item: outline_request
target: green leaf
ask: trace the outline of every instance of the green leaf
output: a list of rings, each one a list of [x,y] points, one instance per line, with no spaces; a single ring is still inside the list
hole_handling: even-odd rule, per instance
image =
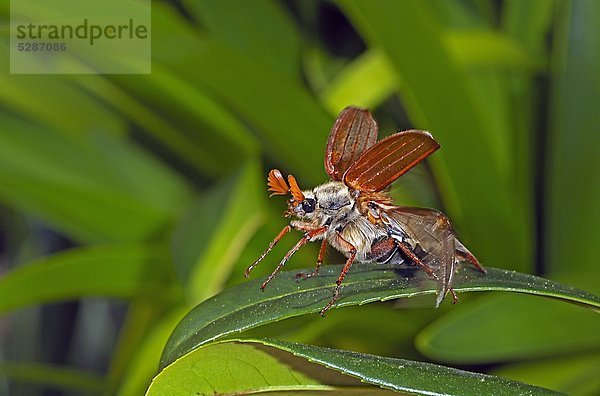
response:
[[[418,335],[416,342],[418,349],[428,357],[441,361],[470,364],[523,360],[584,351],[600,347],[600,322],[596,314],[554,301],[548,302],[515,295],[491,295],[458,307],[435,321]]]
[[[119,361],[113,361],[109,378],[109,394],[119,396],[139,395],[143,394],[151,380],[156,374],[157,367],[159,363],[161,352],[170,334],[189,308],[185,306],[178,305],[173,307],[159,318],[150,323],[146,333],[144,337],[136,347],[131,357],[126,363],[126,367],[118,367]]]
[[[320,95],[324,104],[332,115],[336,115],[349,104],[353,104],[370,108],[376,108],[386,99],[394,93],[403,89],[400,77],[394,70],[383,52],[375,48],[370,48],[346,66],[325,89]],[[481,30],[450,30],[444,34],[443,43],[456,62],[467,68],[475,68],[479,69],[505,67],[524,69],[541,67],[540,62],[516,42],[505,36],[491,31]]]
[[[43,304],[62,300],[75,299],[86,296],[107,296],[121,298],[129,298],[142,296],[156,300],[169,300],[180,295],[175,285],[172,274],[167,270],[169,261],[166,250],[161,247],[145,245],[107,245],[72,249],[68,251],[55,254],[18,267],[0,278],[0,312],[5,312],[33,304]]]
[[[191,71],[187,69],[185,73],[168,69],[158,63],[154,63],[151,75],[112,76],[108,78],[91,75],[72,77],[78,85],[96,97],[101,98],[106,105],[141,127],[139,132],[150,136],[150,141],[157,143],[197,170],[211,177],[217,177],[228,173],[242,163],[250,153],[255,153],[258,147],[256,139],[250,134],[247,127],[211,92],[204,87],[199,87],[189,82],[185,75]],[[175,37],[178,45],[166,44],[172,49],[182,48],[175,58],[182,56],[189,52],[179,45],[185,41],[188,49],[199,45],[199,38],[192,26],[188,25],[188,20],[175,13],[172,8],[158,4],[152,8],[153,26],[158,30],[164,29],[167,33],[157,36],[163,41]],[[153,53],[160,53],[160,49],[154,48]],[[161,43],[153,40],[153,47]]]
[[[342,266],[326,266],[318,276],[299,282],[294,281],[296,272],[283,272],[273,279],[264,292],[260,292],[259,287],[263,280],[256,279],[226,290],[194,308],[181,322],[175,330],[166,346],[161,359],[162,368],[197,347],[230,334],[293,316],[319,312],[331,298],[335,284]],[[436,293],[436,283],[420,276],[412,278],[401,276],[390,266],[367,264],[356,265],[347,277],[338,300],[337,307]],[[488,272],[485,276],[465,266],[455,277],[454,288],[457,292],[466,291],[487,291],[494,290],[519,292],[553,297],[599,309],[600,297],[555,282],[530,275],[492,268],[488,268]]]
[[[202,27],[208,30],[217,39],[251,56],[258,61],[269,59],[278,59],[273,65],[289,76],[295,78],[299,77],[300,40],[292,19],[287,13],[282,3],[266,0],[257,0],[250,2],[243,0],[237,0],[225,2],[218,0],[208,0],[196,1],[184,0],[183,4],[188,11],[202,23]],[[247,22],[251,19],[252,23]]]
[[[318,104],[314,97],[300,84],[258,64],[250,58],[235,52],[214,42],[206,42],[198,51],[198,57],[193,59],[198,69],[191,78],[201,84],[207,85],[254,126],[263,139],[268,154],[277,161],[289,164],[290,169],[285,169],[285,173],[296,173],[301,184],[315,184],[322,181],[325,174],[322,163],[325,143],[333,121]]]
[[[550,109],[550,135],[548,139],[548,160],[545,167],[546,185],[545,198],[548,203],[545,208],[547,230],[545,242],[549,270],[568,273],[579,267],[597,268],[597,261],[589,258],[597,257],[597,247],[600,243],[600,234],[596,231],[600,220],[600,179],[598,175],[600,159],[596,151],[598,144],[598,99],[600,95],[600,56],[597,50],[600,46],[600,1],[561,1],[557,16],[559,21],[554,37],[553,70],[556,76],[553,86]]]
[[[279,70],[275,64],[266,65],[244,52],[228,46],[219,40],[202,37],[185,25],[184,21],[165,7],[153,6],[153,61],[184,79],[189,84],[200,90],[209,91],[225,103],[250,124],[262,138],[268,154],[277,162],[290,164],[284,173],[296,173],[301,184],[315,184],[324,180],[323,152],[328,132],[334,122],[304,85]],[[173,31],[172,25],[178,26],[178,31]]]
[[[238,393],[245,390],[264,391],[314,389],[324,389],[328,388],[299,370],[289,367],[274,356],[251,345],[228,342],[214,344],[201,348],[181,358],[173,365],[167,368],[154,378],[148,390],[147,395],[160,395],[172,392],[183,394],[194,394],[205,395]]]
[[[78,391],[85,394],[92,393],[98,394],[105,389],[105,384],[103,378],[93,373],[56,366],[34,363],[0,362],[0,378],[5,377],[10,379],[15,382],[27,382],[41,384],[47,387],[63,390],[69,389]]]
[[[431,303],[427,297],[420,299],[400,300],[391,308],[392,304],[375,304],[351,306],[336,311],[334,315],[328,315],[326,320],[308,320],[303,316],[298,316],[245,331],[244,336],[248,338],[268,338],[276,334],[278,340],[298,342],[381,355],[401,353],[404,358],[416,358],[421,355],[416,352],[413,339],[425,325],[438,315],[439,311],[431,310]]]
[[[535,385],[557,390],[569,395],[591,395],[598,394],[600,390],[600,376],[598,376],[598,367],[600,367],[600,352],[596,351],[590,353],[562,356],[558,358],[508,364],[492,371],[494,374]]]
[[[79,89],[68,79],[64,79],[56,76],[34,75],[21,75],[17,78],[9,73],[8,66],[4,67],[3,62],[0,62],[0,102],[4,108],[10,109],[24,118],[30,120],[34,120],[43,125],[54,128],[63,136],[79,140],[91,131],[102,131],[115,136],[124,134],[125,122],[111,112],[96,99]],[[76,107],[77,111],[73,111]]]
[[[213,177],[222,175],[239,165],[250,152],[256,152],[257,143],[244,126],[209,94],[189,85],[178,75],[167,70],[159,65],[153,65],[152,75],[132,75],[125,78],[112,77],[113,81],[97,76],[80,76],[77,80],[79,85],[102,99],[117,112],[121,113],[141,127],[140,132],[149,135],[151,139],[159,142],[179,158],[203,173]],[[234,158],[226,156],[230,153]]]
[[[172,245],[175,267],[182,280],[187,286],[189,296],[194,305],[221,290],[231,271],[234,264],[250,238],[262,223],[264,218],[264,179],[257,164],[252,162],[245,165],[235,177],[199,198],[184,214],[180,223],[174,232]]]
[[[470,79],[464,68],[453,60],[449,51],[444,48],[445,38],[443,25],[436,18],[435,3],[416,0],[397,2],[372,1],[366,2],[346,0],[338,2],[370,46],[384,52],[402,84],[401,96],[408,115],[415,127],[430,130],[444,149],[433,158],[434,169],[440,182],[445,204],[452,217],[466,230],[465,234],[481,250],[476,253],[481,260],[494,266],[510,264],[513,268],[529,268],[531,255],[529,219],[523,212],[519,195],[507,188],[514,173],[503,168],[502,151],[496,150],[499,137],[505,146],[509,140],[508,131],[498,137],[494,132],[497,120],[487,115],[484,109],[488,105],[473,93],[471,85],[478,82]],[[511,261],[507,264],[505,246],[511,246]],[[498,244],[498,234],[503,236],[503,244]]]
[[[475,29],[466,29],[462,30],[452,30],[443,35],[445,46],[455,60],[464,67],[469,68],[512,68],[524,70],[538,70],[542,69],[546,66],[539,56],[537,56],[517,41],[503,34],[498,33],[491,30]]]
[[[517,38],[529,48],[535,51],[539,51],[545,46],[544,42],[548,33],[552,26],[552,19],[556,4],[556,0],[528,1],[510,0],[505,2],[502,12],[501,19],[502,26],[504,31]]]
[[[342,70],[320,95],[322,100],[330,113],[335,116],[344,108],[350,104],[374,109],[399,88],[401,83],[389,64],[384,54],[375,49],[369,49],[351,62]]]
[[[173,392],[206,395],[218,393],[271,392],[283,390],[326,390],[337,393],[346,393],[359,385],[335,375],[335,371],[356,378],[363,382],[399,392],[424,395],[441,394],[480,394],[511,395],[518,394],[545,395],[558,394],[552,391],[488,375],[464,371],[432,364],[301,344],[271,340],[237,340],[207,345],[184,356],[166,368],[154,378],[147,395],[160,395]],[[363,387],[363,392],[370,389]]]
[[[155,232],[168,220],[174,216],[178,206],[187,199],[187,186],[179,177],[127,140],[104,134],[90,132],[86,137],[78,140],[66,138],[52,130],[25,123],[10,116],[0,114],[0,123],[4,131],[0,135],[0,199],[24,211],[37,215],[78,241],[90,242],[107,241],[133,241],[142,239]]]
[[[97,76],[87,76],[78,80],[79,84],[86,89],[101,97],[118,111],[137,125],[141,127],[143,133],[150,136],[150,140],[159,142],[166,149],[174,153],[179,159],[184,161],[195,169],[210,175],[218,174],[218,165],[222,164],[214,157],[208,154],[206,150],[187,136],[184,132],[174,126],[172,121],[164,118],[149,105],[140,101],[140,97],[144,97],[145,101],[151,104],[154,95],[163,98],[169,97],[169,92],[162,92],[156,87],[158,80],[174,89],[181,83],[177,81],[161,81],[161,68],[157,67],[157,78],[146,86],[137,79],[129,78],[120,83],[123,87],[118,86],[107,80]],[[161,113],[167,111],[165,102],[163,104]],[[141,93],[141,86],[146,91]],[[180,106],[179,113],[184,110]],[[203,104],[204,100],[198,100]]]

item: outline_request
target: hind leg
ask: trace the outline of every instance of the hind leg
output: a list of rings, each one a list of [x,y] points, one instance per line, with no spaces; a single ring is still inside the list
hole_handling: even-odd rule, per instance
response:
[[[457,239],[455,239],[456,255],[460,260],[464,261],[468,261],[478,270],[483,273],[487,273],[485,269],[479,262],[475,256]]]

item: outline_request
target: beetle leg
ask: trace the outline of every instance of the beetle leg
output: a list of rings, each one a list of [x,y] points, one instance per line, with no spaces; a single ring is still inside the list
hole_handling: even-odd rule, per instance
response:
[[[310,273],[305,273],[301,272],[296,275],[296,280],[302,279],[306,279],[314,276],[318,274],[320,267],[322,264],[326,250],[327,246],[327,240],[323,239],[319,252],[315,269]]]
[[[416,264],[425,270],[428,275],[436,279],[438,279],[437,275],[435,275],[431,267],[423,262],[418,256],[403,243],[398,243],[398,246],[407,257]]]
[[[483,273],[486,273],[486,270],[470,252],[464,252],[458,251],[457,254],[459,258],[469,261],[476,269]]]
[[[287,233],[292,229],[291,225],[285,226],[273,240],[266,249],[255,262],[248,267],[247,268],[244,273],[245,277],[249,277],[250,271],[260,263],[264,258],[273,248],[281,239]]]
[[[458,258],[462,260],[466,260],[470,262],[476,269],[483,273],[487,273],[486,272],[485,268],[481,265],[477,259],[461,242],[456,239],[456,253]]]
[[[356,249],[351,243],[347,241],[337,232],[337,236],[342,244],[346,246],[350,254],[336,282],[336,287],[332,298],[328,304],[320,311],[320,315],[324,316],[326,312],[331,308],[338,298],[340,293],[341,285],[344,279],[350,268],[353,263],[357,253]]]
[[[273,278],[281,269],[291,257],[295,253],[303,246],[307,243],[313,238],[323,233],[327,230],[327,227],[321,227],[306,232],[302,238],[288,251],[284,257],[280,262],[275,269],[263,283],[259,289],[264,290],[267,285]]]
[[[398,242],[391,237],[385,237],[374,242],[371,246],[371,252],[367,255],[367,259],[380,263],[386,263],[391,260],[398,250],[397,246]]]
[[[456,304],[459,300],[457,295],[455,291],[451,288],[449,290],[452,295],[453,299],[452,304]]]

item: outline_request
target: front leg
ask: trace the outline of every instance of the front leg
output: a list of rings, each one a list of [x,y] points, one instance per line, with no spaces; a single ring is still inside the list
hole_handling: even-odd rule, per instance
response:
[[[291,256],[312,239],[325,233],[328,227],[320,227],[306,232],[302,238],[289,250],[281,261],[275,269],[263,283],[260,288],[264,291],[266,286],[281,269],[291,257]]]
[[[306,232],[310,232],[321,227],[315,227],[309,224],[297,221],[292,221],[291,223],[284,227],[269,245],[265,251],[261,254],[257,260],[246,269],[244,273],[245,277],[249,277],[249,275],[253,268],[255,268],[287,233],[293,229],[295,229]]]
[[[249,277],[251,270],[259,264],[273,248],[282,238],[286,234],[292,229],[292,225],[287,225],[278,234],[269,245],[265,251],[260,255],[258,259],[245,270],[244,274],[246,278]]]

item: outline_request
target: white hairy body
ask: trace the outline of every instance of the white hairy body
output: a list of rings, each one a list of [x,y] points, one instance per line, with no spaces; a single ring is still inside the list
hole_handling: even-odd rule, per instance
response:
[[[292,210],[292,214],[300,219],[291,221],[292,227],[302,230],[318,228],[324,226],[328,227],[326,232],[314,237],[311,241],[327,239],[328,243],[347,257],[351,255],[348,243],[356,249],[356,260],[360,262],[370,262],[368,257],[371,250],[371,244],[378,239],[387,236],[385,229],[370,222],[367,218],[359,212],[354,192],[341,182],[332,181],[302,192],[306,198],[316,199],[316,207],[314,211],[306,214],[300,210],[296,211]]]

